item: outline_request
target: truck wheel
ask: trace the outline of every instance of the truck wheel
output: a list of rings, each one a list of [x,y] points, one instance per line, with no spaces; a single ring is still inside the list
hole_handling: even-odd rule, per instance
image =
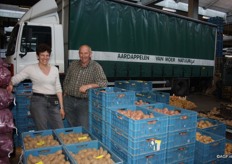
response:
[[[172,91],[173,89],[173,94],[177,95],[178,96],[184,96],[188,95],[189,91],[188,79],[177,79],[174,83],[173,87]]]

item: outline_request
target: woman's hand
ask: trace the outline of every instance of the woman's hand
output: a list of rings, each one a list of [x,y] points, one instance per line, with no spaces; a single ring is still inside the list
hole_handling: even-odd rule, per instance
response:
[[[65,112],[63,108],[60,108],[60,113],[63,120],[65,117]]]
[[[11,83],[7,86],[6,90],[9,92],[12,92],[13,90],[13,85]]]

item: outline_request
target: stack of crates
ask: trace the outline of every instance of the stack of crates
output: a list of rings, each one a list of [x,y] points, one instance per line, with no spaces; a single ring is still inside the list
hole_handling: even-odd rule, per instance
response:
[[[217,120],[211,119],[210,118],[198,117],[197,122],[198,120],[198,128],[204,131],[207,131],[212,133],[218,135],[225,137],[226,135],[226,125],[223,123]],[[202,124],[206,124],[202,126],[200,127],[201,122]]]
[[[88,93],[89,95],[89,128],[90,132],[96,136],[100,141],[104,143],[105,137],[105,120],[107,112],[106,113],[106,108],[111,107],[130,105],[134,104],[136,99],[135,96],[135,92],[133,91],[127,91],[124,89],[119,88],[115,87],[106,87],[104,88],[90,89]]]
[[[118,110],[127,112],[129,110],[134,112],[137,111],[141,111],[145,114],[150,116],[153,113],[145,109],[141,106],[137,106],[133,105],[131,106],[117,107],[113,107],[107,108],[106,121],[106,145],[117,155],[126,163],[130,164],[141,163],[161,163],[159,164],[165,163],[166,152],[167,142],[167,125],[168,121],[167,116],[157,113],[152,115],[155,117],[137,120],[128,117]]]
[[[73,164],[77,163],[76,158],[75,159],[76,154],[82,150],[86,149],[91,150],[103,148],[103,151],[98,151],[97,159],[105,158],[106,152],[111,156],[107,156],[112,159],[114,164],[123,164],[122,160],[108,149],[104,144],[100,142],[92,135],[87,130],[80,126],[81,127],[65,128],[58,129],[52,130],[46,130],[30,132],[26,132],[22,133],[23,145],[23,161],[20,161],[26,164],[32,160],[32,155],[34,158],[33,163],[42,163],[46,161],[48,163],[63,163],[67,162]],[[88,154],[86,154],[87,159]],[[83,161],[86,159],[82,159]],[[84,161],[87,162],[89,161]]]
[[[32,83],[28,82],[29,83],[23,82],[21,83],[20,83],[14,88],[14,92],[16,104],[13,109],[12,112],[15,120],[15,124],[17,129],[18,134],[14,134],[14,139],[17,147],[22,145],[22,141],[21,134],[23,132],[33,131],[36,130],[35,124],[31,116],[30,111],[30,101],[32,94]],[[65,128],[71,127],[70,126],[67,120],[65,119],[64,118],[63,123]]]
[[[115,81],[115,87],[120,88],[122,88],[128,90],[143,92],[148,92],[152,90],[152,82],[150,81],[133,80],[131,80],[125,81],[127,80],[123,81]]]
[[[56,157],[57,159],[58,157],[60,161],[61,160],[60,156],[58,152],[62,152],[62,156],[68,161],[71,162],[71,161],[68,156],[65,152],[61,142],[58,139],[53,130],[42,130],[40,131],[24,132],[21,134],[22,138],[22,143],[23,157],[21,162],[25,164],[30,163],[28,160],[30,160],[34,156],[35,163],[43,163],[42,161],[37,159],[40,156],[45,156],[43,157],[50,155],[55,154],[55,158],[53,158],[54,161]]]
[[[219,156],[220,160],[219,158],[221,164],[231,164],[232,162],[232,140],[230,140],[226,139],[225,152],[223,156]]]
[[[158,102],[165,103],[169,104],[170,93],[157,91],[153,91],[153,89],[152,82],[150,81],[132,80],[129,80],[127,81],[115,81],[115,87],[124,89],[130,91],[135,91],[136,93],[137,100],[141,99],[149,103],[154,103]]]
[[[35,130],[35,125],[31,117],[30,111],[29,110],[30,104],[30,100],[32,93],[32,83],[20,83],[16,86],[15,86],[14,90],[16,105],[16,112],[14,112],[15,124],[17,128],[18,136],[16,133],[19,143],[19,147],[22,144],[21,133],[33,130]]]
[[[201,136],[201,137],[197,137],[195,152],[195,164],[199,164],[214,163],[219,163],[221,162],[219,158],[220,156],[224,155],[225,147],[225,137],[214,134],[210,132],[198,129],[197,130],[198,136],[201,135]],[[206,137],[208,137],[208,139],[200,140],[200,138],[204,138],[202,136]]]
[[[170,93],[157,91],[151,91],[144,93],[143,91],[142,93],[146,95],[146,99],[155,103],[162,103],[169,104],[170,98]],[[137,92],[137,95],[141,93],[141,92]]]
[[[223,123],[213,119],[200,117],[198,119],[198,126],[197,131],[203,135],[210,137],[213,139],[213,142],[208,143],[204,143],[199,141],[196,142],[195,161],[195,163],[208,163],[213,162],[217,163],[221,162],[224,164],[224,161],[226,164],[226,159],[228,158],[222,159],[225,151],[225,143],[226,129],[226,125]]]
[[[155,113],[158,112],[168,116],[168,121],[167,143],[166,158],[166,162],[167,164],[178,163],[193,163],[194,159],[194,154],[196,138],[197,113],[197,112],[187,110],[180,108],[175,107],[164,103],[156,103],[156,104],[145,106],[143,107]],[[179,113],[174,113],[174,112],[178,112]]]

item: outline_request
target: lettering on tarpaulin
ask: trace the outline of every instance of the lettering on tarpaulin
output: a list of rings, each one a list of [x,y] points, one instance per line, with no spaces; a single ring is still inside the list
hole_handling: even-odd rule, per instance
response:
[[[158,61],[164,61],[164,58],[159,56],[155,58],[157,62]]]
[[[175,58],[173,57],[165,57],[165,61],[168,62],[175,62]]]
[[[178,58],[178,62],[181,63],[190,63],[192,64],[196,61],[194,59],[180,58]]]
[[[122,54],[124,53],[120,54],[119,52],[118,57],[118,58],[123,59],[127,59],[142,60],[150,60],[148,55],[134,54]]]

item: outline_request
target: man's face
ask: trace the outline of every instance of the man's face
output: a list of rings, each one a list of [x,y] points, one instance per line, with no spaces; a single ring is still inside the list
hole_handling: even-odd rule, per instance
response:
[[[83,47],[80,47],[79,51],[79,55],[81,62],[83,65],[87,65],[90,61],[91,59],[91,55],[92,55],[89,49],[89,47],[85,46],[81,46]]]

